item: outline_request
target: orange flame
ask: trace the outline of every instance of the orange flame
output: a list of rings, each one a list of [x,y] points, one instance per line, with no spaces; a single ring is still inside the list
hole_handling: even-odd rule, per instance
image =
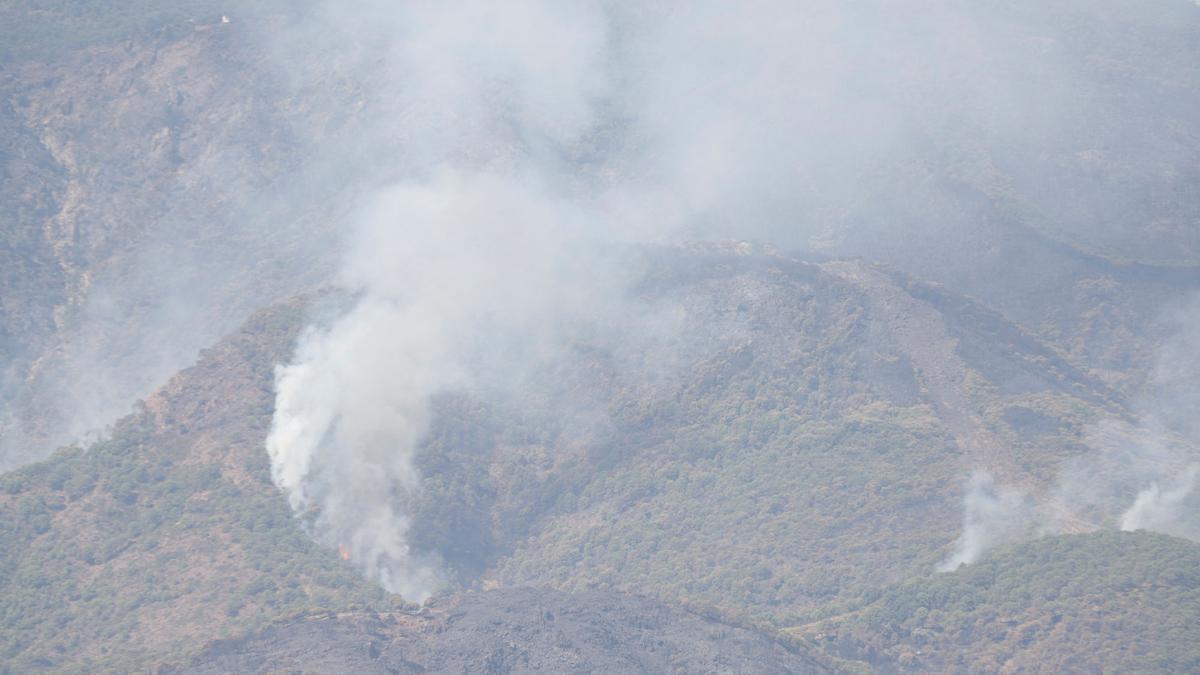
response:
[[[339,544],[338,547],[339,555],[343,561],[349,561],[350,557],[350,551],[343,544]]]

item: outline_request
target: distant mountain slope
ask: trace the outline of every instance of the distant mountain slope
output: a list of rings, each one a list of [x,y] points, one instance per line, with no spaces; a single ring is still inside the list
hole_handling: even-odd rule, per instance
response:
[[[716,616],[678,608],[651,599],[597,591],[570,594],[534,588],[515,588],[466,595],[418,614],[324,613],[281,622],[245,639],[221,642],[208,647],[186,667],[165,669],[165,673],[219,673],[294,670],[313,673],[692,673],[715,672],[760,673],[813,673],[834,671],[834,660],[807,654],[808,646],[784,641],[770,634],[726,623]]]
[[[184,0],[180,2],[165,2],[161,0],[135,0],[118,6],[86,0],[19,0],[0,3],[0,63],[36,59],[58,59],[67,53],[99,43],[144,36],[168,30],[192,30],[194,23],[209,24],[220,20],[222,8],[228,11],[227,3],[217,0]]]
[[[9,52],[0,79],[0,210],[7,224],[0,236],[0,468],[44,458],[53,448],[106,424],[257,308],[327,282],[336,266],[338,238],[360,189],[389,181],[404,150],[404,129],[377,123],[405,117],[389,107],[380,72],[362,71],[323,50],[274,53],[271,40],[309,5],[263,2],[232,10],[216,0],[141,0],[119,6],[51,0],[18,0],[0,4],[0,52]],[[952,95],[971,72],[925,81],[922,67],[895,81],[907,144],[892,155],[867,158],[860,173],[831,175],[834,190],[811,189],[798,213],[783,213],[762,239],[831,256],[865,256],[982,299],[1129,392],[1141,382],[1156,336],[1152,322],[1169,302],[1200,288],[1194,181],[1200,142],[1195,121],[1199,9],[1186,0],[1139,3],[1126,0],[986,3],[945,0],[928,5],[986,28],[999,62],[974,64],[997,80],[979,84],[980,90],[1025,94],[1033,75],[1073,87],[1028,105],[1046,113],[1017,128],[993,127],[995,109]],[[921,30],[922,12],[900,9],[859,17],[889,35]]]
[[[882,670],[906,670],[976,672],[1194,672],[1200,668],[1200,544],[1149,533],[1103,532],[1094,534],[1048,538],[1004,550],[985,561],[952,573],[912,582],[889,591],[866,608],[847,617],[815,624],[797,632],[824,640],[830,652],[866,659]]]
[[[111,423],[195,357],[197,351],[233,330],[255,310],[325,283],[334,268],[337,249],[331,224],[350,201],[331,197],[345,185],[313,173],[329,171],[328,157],[314,146],[338,134],[339,123],[354,126],[354,117],[329,119],[330,106],[288,88],[276,64],[242,24],[222,23],[216,22],[175,31],[139,30],[127,41],[103,43],[5,66],[0,76],[0,274],[0,470],[42,458],[55,448]],[[68,12],[66,7],[22,13],[11,3],[1,10],[22,14],[7,27]],[[113,7],[84,8],[74,19],[117,13]],[[321,95],[340,98],[356,96],[332,83]]]
[[[483,385],[437,398],[431,428],[418,457],[423,487],[412,509],[414,548],[446,561],[451,593],[462,588],[535,585],[567,590],[611,589],[687,601],[786,627],[857,609],[897,583],[928,575],[960,533],[962,481],[980,465],[1035,496],[1048,494],[1055,462],[1092,452],[1081,440],[1091,421],[1124,414],[1120,396],[1003,318],[947,291],[916,285],[881,268],[850,261],[811,265],[738,244],[641,249],[629,253],[647,272],[637,294],[646,302],[682,312],[667,359],[582,338],[552,371],[528,374],[519,391],[496,392]],[[0,478],[0,629],[5,659],[19,669],[134,665],[187,654],[204,644],[312,607],[389,609],[391,601],[303,533],[269,479],[263,445],[272,414],[274,365],[288,361],[296,335],[315,309],[295,301],[260,313],[171,381],[115,429],[111,438],[86,450],[72,449]],[[1043,522],[1075,527],[1062,513],[1048,510]]]
[[[1134,404],[1173,329],[1163,318],[1200,291],[1200,7],[1190,0],[932,0],[926,3],[803,3],[840,20],[793,87],[828,94],[827,124],[783,126],[812,143],[790,156],[784,134],[769,134],[753,198],[724,209],[718,193],[743,181],[684,180],[717,198],[671,235],[766,240],[778,250],[742,243],[631,247],[628,263],[644,273],[633,300],[662,311],[662,336],[610,336],[581,330],[546,369],[438,394],[417,459],[421,491],[401,504],[415,552],[445,567],[437,608],[423,614],[368,582],[334,550],[313,543],[281,494],[272,483],[263,441],[272,422],[274,366],[291,361],[297,334],[329,313],[295,297],[331,283],[361,202],[421,168],[406,161],[444,140],[414,131],[392,60],[393,36],[341,26],[306,1],[264,0],[225,15],[223,0],[0,0],[0,473],[0,672],[132,670],[163,664],[213,669],[340,662],[399,669],[644,668],[814,670],[844,659],[884,670],[1200,670],[1196,544],[1163,536],[1108,532],[1141,491],[1200,455],[1194,441],[1140,422]],[[998,549],[955,573],[934,575],[964,529],[964,484],[979,469],[1017,496],[1022,522],[996,539],[1044,538]],[[628,129],[621,81],[612,100],[597,92],[596,127],[561,159],[582,164],[579,180],[636,184],[621,153],[657,157],[675,145]],[[800,116],[802,106],[731,106],[710,123],[676,125],[698,149],[717,130]],[[485,142],[463,150],[507,166],[526,131],[501,111]],[[739,621],[788,628],[827,647],[825,659]],[[697,91],[723,93],[724,83],[687,49],[679,64],[698,64]],[[613,54],[614,79],[638,81],[639,54]],[[1143,475],[1128,466],[1146,446],[1155,456]],[[452,137],[459,117],[430,106]],[[1064,465],[1079,470],[1069,487],[1059,481]],[[616,21],[604,44],[625,44]]]
[[[202,643],[310,606],[391,606],[381,591],[306,537],[271,483],[261,442],[271,415],[272,363],[282,360],[305,315],[301,307],[284,305],[255,315],[241,331],[207,351],[196,366],[180,374],[113,431],[112,438],[86,450],[66,449],[49,460],[0,476],[0,672],[108,668],[126,670],[143,666],[148,658],[190,653]]]
[[[578,365],[546,375],[543,392],[512,404],[521,414],[496,413],[478,428],[495,430],[490,439],[455,448],[452,419],[443,435],[438,424],[421,462],[429,490],[416,529],[423,544],[471,540],[493,548],[496,568],[484,577],[503,584],[545,584],[575,589],[599,586],[670,595],[735,609],[787,625],[933,568],[959,533],[963,484],[969,471],[980,467],[1036,496],[1049,494],[1060,461],[1089,452],[1081,438],[1091,420],[1124,413],[1118,396],[1018,328],[966,300],[927,290],[917,295],[885,271],[858,263],[812,265],[730,247],[658,253],[646,295],[685,308],[681,363],[654,376],[659,385],[648,388],[637,380],[656,368],[625,374],[602,352],[585,352]],[[584,436],[556,424],[554,402],[588,400],[595,420]],[[1057,508],[1047,496],[1044,521],[1069,530],[1097,527]],[[439,547],[452,563],[463,558]]]

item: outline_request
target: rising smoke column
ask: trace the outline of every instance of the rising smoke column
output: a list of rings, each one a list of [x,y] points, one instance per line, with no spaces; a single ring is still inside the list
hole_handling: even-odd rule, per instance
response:
[[[1193,296],[1172,305],[1157,322],[1165,337],[1158,347],[1154,368],[1136,403],[1141,414],[1137,425],[1131,427],[1111,422],[1098,424],[1091,437],[1103,442],[1099,460],[1081,471],[1094,488],[1100,486],[1115,494],[1110,522],[1123,530],[1148,530],[1200,541],[1200,496],[1195,492],[1200,476],[1200,427],[1196,415],[1200,398],[1200,298]],[[1106,437],[1116,437],[1115,444]],[[1131,503],[1128,496],[1136,493]]]
[[[964,499],[963,531],[955,544],[954,551],[936,568],[941,572],[953,571],[962,565],[976,562],[984,552],[997,545],[1018,538],[1028,530],[1032,511],[1025,495],[1014,489],[998,485],[987,471],[976,471],[970,477]]]
[[[389,591],[423,602],[438,584],[437,572],[430,562],[415,560],[405,540],[410,523],[404,514],[405,505],[415,496],[419,481],[412,462],[415,446],[428,420],[427,396],[444,380],[444,357],[440,352],[440,327],[417,308],[402,309],[374,299],[361,303],[328,330],[311,332],[302,340],[293,364],[278,370],[275,422],[267,444],[275,483],[287,492],[291,506],[298,513],[316,512],[313,532],[321,542],[340,548]],[[376,378],[375,372],[400,373],[400,378]]]
[[[350,36],[372,35],[381,48],[359,59],[392,79],[378,86],[389,97],[376,121],[376,133],[401,141],[393,171],[407,177],[375,193],[358,216],[339,284],[357,299],[352,308],[330,324],[310,329],[301,339],[291,364],[278,369],[276,411],[267,445],[274,479],[319,542],[339,549],[369,577],[409,600],[424,601],[443,581],[438,560],[418,556],[408,546],[411,505],[421,486],[413,458],[429,421],[431,398],[444,390],[498,381],[552,353],[558,329],[577,309],[595,305],[597,263],[577,257],[595,231],[590,210],[561,180],[574,147],[595,122],[592,107],[604,84],[603,53],[605,22],[591,3],[563,8],[552,2],[521,2],[500,6],[489,3],[408,3],[399,7],[369,4],[347,15],[330,8],[330,16]]]
[[[340,548],[371,577],[408,599],[423,600],[438,587],[438,561],[418,559],[408,545],[410,505],[421,487],[413,459],[428,422],[431,397],[452,388],[513,386],[530,369],[555,358],[573,330],[616,344],[653,335],[655,321],[625,299],[629,272],[604,252],[613,244],[655,242],[718,202],[754,200],[743,187],[761,170],[746,161],[767,141],[764,130],[732,122],[748,107],[783,109],[788,105],[754,106],[754,100],[779,92],[760,77],[749,84],[721,75],[739,88],[731,109],[729,92],[692,86],[708,76],[689,62],[730,12],[715,6],[696,12],[679,35],[661,30],[677,20],[668,7],[632,13],[642,26],[619,37],[612,33],[615,7],[600,4],[529,1],[498,5],[487,3],[376,5],[345,15],[330,9],[331,25],[340,26],[351,50],[370,44],[382,45],[382,54],[354,54],[356,61],[390,78],[379,84],[384,105],[375,125],[381,138],[401,140],[393,172],[404,178],[374,194],[358,220],[340,283],[358,299],[352,310],[331,324],[305,334],[291,363],[278,371],[275,419],[267,444],[274,479],[321,543]],[[736,50],[761,42],[754,29],[767,15],[752,11],[727,39]],[[690,108],[677,100],[680,86],[714,99]],[[621,92],[614,92],[610,81],[623,78]],[[622,56],[612,53],[624,39]]]
[[[406,543],[410,522],[406,515],[420,485],[413,458],[429,419],[431,398],[444,391],[466,387],[505,388],[538,364],[555,359],[569,332],[580,328],[596,334],[596,324],[631,320],[606,307],[621,295],[622,274],[592,252],[596,216],[585,205],[544,192],[536,176],[461,172],[445,168],[425,182],[403,183],[377,198],[362,220],[364,230],[346,268],[343,284],[360,298],[351,310],[327,327],[311,330],[301,340],[292,364],[278,370],[275,420],[267,443],[275,482],[288,493],[294,511],[310,517],[315,537],[330,546],[338,546],[386,588],[412,600],[425,600],[440,582],[436,560],[417,560]]]
[[[344,317],[305,336],[292,363],[280,371],[276,419],[269,444],[275,478],[322,542],[345,547],[354,561],[391,588],[418,599],[437,585],[436,561],[417,561],[406,547],[408,503],[420,488],[411,460],[428,421],[430,398],[447,389],[511,381],[560,350],[571,325],[628,321],[624,277],[598,254],[606,244],[687,239],[762,239],[787,248],[812,246],[841,256],[866,243],[908,241],[906,227],[959,211],[969,223],[974,212],[928,163],[929,142],[943,140],[991,138],[993,148],[1043,145],[1026,137],[1031,121],[1041,123],[1041,139],[1058,137],[1062,103],[1047,104],[1047,92],[1064,91],[1043,55],[1026,49],[992,48],[980,37],[1000,24],[968,3],[896,4],[835,2],[651,2],[634,6],[610,2],[367,2],[326,6],[295,49],[299,60],[332,57],[368,90],[362,146],[381,169],[351,241],[340,282],[359,299]],[[961,554],[973,560],[978,541],[991,541],[988,499],[1005,504],[1002,488],[981,489]],[[957,220],[913,241],[941,242]],[[989,146],[965,154],[986,166]]]
[[[1139,493],[1133,504],[1121,517],[1120,528],[1127,531],[1143,529],[1151,530],[1193,538],[1197,537],[1197,529],[1188,526],[1186,515],[1186,502],[1196,485],[1200,470],[1200,466],[1193,465],[1164,490],[1157,482]]]
[[[443,170],[428,182],[400,185],[379,198],[366,215],[363,227],[372,233],[350,257],[344,284],[361,297],[350,311],[325,328],[310,330],[301,340],[292,364],[278,370],[276,412],[267,445],[275,483],[287,492],[294,511],[310,518],[314,535],[326,545],[341,547],[369,576],[405,598],[423,602],[440,582],[436,560],[418,560],[405,542],[411,524],[406,514],[420,487],[413,457],[429,420],[431,397],[450,389],[474,386],[496,387],[536,364],[555,357],[565,330],[605,316],[603,298],[618,295],[593,275],[618,283],[621,276],[575,254],[590,215],[577,204],[556,199],[535,188],[536,179]]]
[[[1157,322],[1165,337],[1158,346],[1155,366],[1134,403],[1140,414],[1134,422],[1107,418],[1093,422],[1084,437],[1091,452],[1063,464],[1049,499],[1089,517],[1096,527],[1126,531],[1145,530],[1200,541],[1200,496],[1195,489],[1200,482],[1200,427],[1194,414],[1200,401],[1200,299],[1192,297],[1171,307]],[[997,486],[989,474],[976,471],[969,480],[964,502],[963,529],[952,554],[938,566],[938,571],[952,571],[962,564],[974,563],[988,549],[1001,543],[1063,532],[1061,524],[1038,512],[1032,498],[1008,486]]]

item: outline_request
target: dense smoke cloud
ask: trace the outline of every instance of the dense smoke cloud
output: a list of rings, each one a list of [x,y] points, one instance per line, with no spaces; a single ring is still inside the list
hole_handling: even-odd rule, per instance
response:
[[[0,466],[14,467],[110,422],[256,307],[327,281],[347,209],[400,179],[424,180],[439,164],[541,174],[551,189],[604,194],[608,233],[639,242],[682,231],[695,238],[752,238],[809,251],[880,259],[976,295],[1023,320],[1045,318],[1033,298],[1064,285],[1068,273],[1053,264],[1015,265],[1005,218],[1061,230],[1103,252],[1177,262],[1195,259],[1194,238],[1176,236],[1194,224],[1195,149],[1172,130],[1190,128],[1198,93],[1186,86],[1196,49],[1187,31],[1196,9],[1184,0],[1149,3],[845,2],[810,0],[800,3],[515,3],[499,9],[484,3],[298,3],[280,19],[277,8],[237,9],[230,23],[167,46],[147,69],[129,64],[130,106],[112,106],[107,87],[79,87],[67,76],[60,91],[22,112],[48,148],[80,146],[78,185],[117,190],[127,202],[117,210],[93,209],[102,196],[82,191],[74,225],[83,240],[103,239],[115,219],[135,221],[138,240],[122,229],[118,260],[90,251],[57,336],[43,352],[7,356],[0,396],[34,386],[36,400],[0,414]],[[1154,35],[1161,78],[1123,48],[1128,34]],[[1154,203],[1153,230],[1129,225],[1150,198]],[[128,193],[125,175],[170,176]],[[276,58],[265,66],[239,42],[255,42]],[[68,66],[98,80],[102,63]],[[62,101],[90,113],[63,117]],[[147,138],[130,146],[131,127]]]
[[[604,283],[595,277],[597,260],[575,256],[576,237],[589,230],[579,209],[531,187],[532,179],[519,180],[494,173],[467,174],[445,169],[426,183],[405,183],[379,197],[363,218],[363,243],[349,257],[344,284],[361,296],[354,308],[326,329],[312,331],[302,340],[293,364],[279,371],[275,426],[267,443],[276,482],[288,492],[297,511],[319,510],[315,525],[319,538],[344,547],[390,590],[423,601],[437,584],[434,569],[413,561],[404,539],[409,525],[404,513],[419,487],[412,456],[428,421],[430,397],[449,388],[519,377],[519,368],[548,360],[563,341],[557,330],[604,318]],[[608,272],[603,279],[615,282],[622,277]]]
[[[348,548],[353,559],[389,588],[414,599],[425,599],[438,583],[437,560],[416,560],[406,544],[407,507],[421,486],[412,461],[435,394],[458,387],[516,382],[532,368],[555,358],[575,330],[633,335],[646,314],[625,299],[629,279],[611,245],[692,239],[755,238],[814,252],[875,255],[945,281],[995,284],[978,262],[1011,269],[977,233],[1000,209],[1057,209],[1058,196],[1028,192],[1035,204],[1014,205],[1013,190],[1061,168],[1045,164],[1047,139],[1064,139],[1093,102],[1094,83],[1069,68],[1068,44],[1057,43],[1040,19],[1016,21],[999,5],[936,1],[915,9],[898,3],[651,3],[637,7],[605,2],[528,2],[511,3],[372,3],[322,8],[316,21],[299,21],[273,47],[293,69],[299,88],[329,61],[340,76],[364,84],[356,148],[374,169],[340,277],[358,301],[344,316],[311,331],[279,374],[276,419],[268,444],[277,481],[323,542]],[[987,547],[1025,531],[1026,500],[980,474],[971,480],[964,534],[945,568],[974,560]],[[1091,216],[1075,212],[1053,221],[1073,228]],[[1040,272],[1022,276],[1022,283],[1041,283]]]
[[[608,236],[601,222],[599,191],[578,185],[572,166],[598,124],[596,105],[606,86],[604,54],[606,22],[595,6],[529,2],[506,6],[411,4],[376,16],[386,31],[385,72],[403,84],[387,106],[398,114],[398,173],[409,176],[371,198],[361,214],[342,274],[342,285],[357,294],[356,306],[327,328],[312,331],[302,340],[293,364],[279,371],[275,425],[268,441],[274,476],[299,512],[312,511],[315,536],[342,549],[389,590],[422,602],[440,583],[436,561],[416,560],[407,543],[407,512],[420,487],[412,457],[428,422],[430,398],[450,388],[520,377],[521,368],[549,359],[563,342],[559,330],[605,317],[604,305],[620,297],[618,270],[607,269],[596,248]]]

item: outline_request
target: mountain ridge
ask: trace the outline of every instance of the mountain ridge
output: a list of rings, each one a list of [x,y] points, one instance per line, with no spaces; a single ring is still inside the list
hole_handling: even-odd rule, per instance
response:
[[[689,357],[648,390],[613,366],[602,347],[579,351],[579,361],[532,378],[521,397],[488,401],[485,389],[442,400],[418,460],[424,487],[413,514],[417,547],[446,559],[456,588],[537,585],[576,591],[607,588],[711,606],[779,626],[844,612],[907,577],[928,574],[958,531],[960,505],[956,480],[970,463],[912,367],[898,368],[892,338],[872,315],[882,310],[842,277],[823,268],[735,246],[648,250],[652,283],[639,291],[683,305]],[[54,645],[91,655],[86,663],[131,664],[245,627],[272,625],[281,615],[315,605],[357,603],[385,611],[391,601],[337,559],[337,552],[311,544],[269,478],[262,445],[271,417],[275,365],[286,362],[301,328],[345,301],[301,299],[256,314],[240,331],[202,353],[198,363],[167,383],[104,441],[86,452],[74,448],[3,477],[0,511],[19,526],[0,532],[13,560],[41,561],[0,578],[6,589],[31,585],[66,608],[124,606],[136,619],[121,637],[55,629],[61,637],[38,648],[28,641],[52,624],[26,621],[36,615],[12,594],[4,621],[8,658],[34,667],[58,663]],[[558,403],[586,390],[604,423],[583,435],[552,422]],[[169,582],[173,551],[186,551],[192,583]],[[1064,418],[1063,425],[1032,432],[1034,440],[1079,434],[1083,423]],[[1044,378],[1025,382],[1050,389],[1036,396],[1065,396],[1081,412],[1089,406]],[[882,501],[886,521],[863,516],[862,490]],[[969,395],[1019,403],[1032,394],[1019,389],[1005,396],[985,387]],[[692,557],[687,585],[679,585],[677,554]],[[144,621],[172,625],[170,635],[152,639]],[[241,582],[226,587],[221,568],[245,570]],[[762,535],[711,538],[733,526]],[[843,389],[847,373],[862,373],[860,389]],[[814,378],[810,390],[795,388],[806,368]],[[833,547],[843,552],[843,567],[831,567]],[[772,484],[783,477],[802,481],[790,489]],[[67,541],[87,542],[74,554],[62,548]],[[888,547],[879,547],[882,526],[889,529]],[[809,495],[798,503],[777,496],[786,494]],[[761,505],[754,495],[778,495]],[[915,467],[902,478],[895,466]],[[521,424],[509,411],[524,408]]]

